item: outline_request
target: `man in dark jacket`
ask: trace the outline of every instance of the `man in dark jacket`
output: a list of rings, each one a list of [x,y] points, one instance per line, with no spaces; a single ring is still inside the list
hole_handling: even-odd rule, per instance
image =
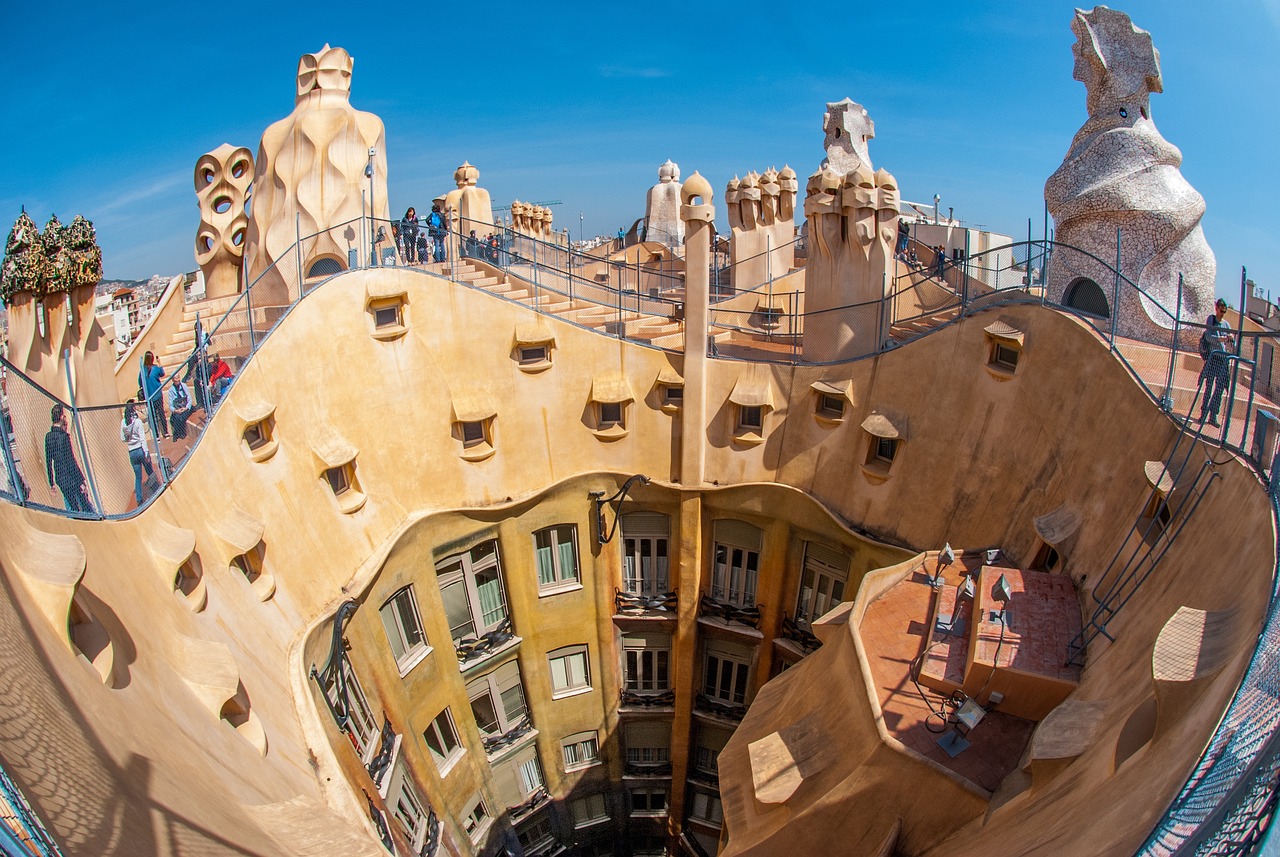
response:
[[[66,427],[66,416],[62,404],[54,404],[51,409],[51,427],[45,438],[45,450],[48,484],[52,488],[56,482],[63,495],[67,511],[93,513],[93,508],[87,495],[84,476],[75,458],[72,443]]]

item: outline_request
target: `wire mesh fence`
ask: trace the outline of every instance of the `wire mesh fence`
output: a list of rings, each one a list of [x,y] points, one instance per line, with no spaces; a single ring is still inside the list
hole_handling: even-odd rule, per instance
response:
[[[0,361],[3,377],[0,499],[70,516],[115,518],[134,514],[161,491],[196,448],[203,431],[258,348],[296,303],[335,276],[350,270],[397,266],[486,290],[572,324],[649,347],[682,352],[686,342],[685,261],[660,243],[576,249],[566,233],[530,234],[499,225],[461,220],[442,230],[365,217],[310,235],[299,234],[240,294],[210,303],[189,333],[156,358],[166,371],[153,385],[139,377],[140,394],[133,403],[80,403],[39,386],[9,362]],[[706,342],[711,357],[815,365],[872,356],[953,324],[962,317],[1004,306],[1038,302],[1070,314],[1097,336],[1162,409],[1189,424],[1201,397],[1204,361],[1196,346],[1205,323],[1165,309],[1182,303],[1146,293],[1103,259],[1051,241],[1023,241],[967,257],[948,257],[911,240],[869,299],[824,306],[760,254],[735,261],[717,250],[707,272],[710,288]],[[1280,766],[1279,598],[1273,596],[1271,617],[1238,694],[1196,772],[1140,853],[1248,853],[1271,821]],[[1280,371],[1276,371],[1276,330],[1236,330],[1222,423],[1198,435],[1240,453],[1266,476],[1272,469],[1276,431],[1263,431],[1280,398]],[[1150,320],[1141,337],[1124,325],[1129,316]]]

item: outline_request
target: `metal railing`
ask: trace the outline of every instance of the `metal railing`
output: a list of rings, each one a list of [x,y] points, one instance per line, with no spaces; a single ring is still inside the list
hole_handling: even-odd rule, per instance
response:
[[[190,351],[175,373],[189,383],[192,406],[180,421],[187,433],[181,438],[170,412],[171,377],[158,389],[164,408],[141,406],[148,465],[132,463],[119,432],[126,403],[85,405],[61,399],[0,358],[5,383],[0,418],[6,443],[1,444],[0,499],[74,518],[127,518],[152,502],[188,459],[226,392],[271,332],[304,297],[343,271],[407,263],[390,222],[364,217],[306,236],[301,235],[212,320],[200,318]],[[775,291],[772,277],[760,284],[738,283],[730,266],[714,264],[709,330],[712,355],[720,359],[819,365],[804,355],[805,327],[831,313],[841,314],[869,345],[858,359],[870,358],[972,315],[1005,306],[1036,303],[1070,314],[1089,328],[1154,401],[1176,421],[1198,394],[1178,364],[1199,359],[1194,342],[1205,324],[1164,310],[1166,303],[1126,278],[1112,261],[1049,240],[1027,240],[946,262],[939,277],[927,265],[887,281],[882,298],[815,313],[806,309],[802,291]],[[651,348],[681,352],[685,344],[684,270],[670,259],[649,263],[576,252],[562,233],[534,237],[491,225],[463,222],[443,239],[444,258],[407,269],[484,290],[570,323]],[[1275,785],[1280,776],[1280,629],[1280,591],[1273,594],[1267,625],[1241,687],[1195,773],[1140,853],[1246,853],[1261,839],[1275,810]],[[1238,330],[1222,426],[1199,436],[1243,457],[1275,491],[1273,453],[1257,430],[1262,411],[1280,399],[1280,331]],[[1119,324],[1121,309],[1141,305],[1168,342],[1126,340]],[[53,406],[62,406],[67,443],[52,427]],[[211,383],[221,368],[215,354],[232,373],[224,385]],[[1247,306],[1243,270],[1239,306]]]
[[[45,826],[30,806],[22,792],[10,777],[4,767],[0,764],[0,855],[7,857],[62,857],[62,852]]]

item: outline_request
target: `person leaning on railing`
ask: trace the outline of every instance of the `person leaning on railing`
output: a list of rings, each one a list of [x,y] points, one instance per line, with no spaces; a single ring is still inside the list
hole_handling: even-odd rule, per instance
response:
[[[63,404],[54,404],[51,409],[51,427],[45,437],[46,472],[50,489],[56,483],[63,496],[65,506],[68,511],[90,513],[94,511],[86,491],[86,480],[75,458],[73,447],[67,428],[67,418]]]

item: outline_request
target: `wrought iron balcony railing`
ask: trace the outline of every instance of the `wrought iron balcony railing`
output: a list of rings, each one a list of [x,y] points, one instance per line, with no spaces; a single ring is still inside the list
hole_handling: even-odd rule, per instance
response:
[[[699,615],[719,618],[729,622],[736,622],[757,629],[761,620],[763,605],[758,603],[751,606],[742,606],[730,604],[716,599],[709,595],[703,594],[700,599],[699,608]]]
[[[781,636],[799,644],[806,655],[821,647],[821,641],[814,635],[784,613],[782,623]]]
[[[507,731],[498,735],[482,738],[482,742],[487,755],[492,755],[500,750],[513,744],[532,731],[534,727],[528,715],[526,714]]]
[[[384,715],[384,725],[381,732],[379,749],[367,767],[368,772],[375,785],[381,789],[383,779],[391,764],[396,743],[397,735],[389,720]]]
[[[717,716],[737,721],[741,721],[747,710],[747,705],[739,703],[729,702],[711,697],[704,693],[698,693],[695,699],[695,707],[699,710]]]
[[[675,692],[670,690],[658,692],[645,692],[623,689],[620,695],[620,707],[633,707],[652,708],[673,706],[675,701]]]
[[[490,631],[478,637],[467,637],[455,642],[455,649],[460,663],[464,668],[471,662],[484,657],[509,642],[515,635],[511,619],[507,615],[499,625]]]
[[[509,807],[508,812],[513,823],[520,821],[546,804],[549,799],[549,794],[544,786],[539,786],[524,802],[514,807]]]
[[[625,592],[615,588],[615,612],[620,615],[635,616],[651,615],[655,613],[666,613],[674,617],[678,610],[678,595],[676,590],[660,594],[642,594]]]

